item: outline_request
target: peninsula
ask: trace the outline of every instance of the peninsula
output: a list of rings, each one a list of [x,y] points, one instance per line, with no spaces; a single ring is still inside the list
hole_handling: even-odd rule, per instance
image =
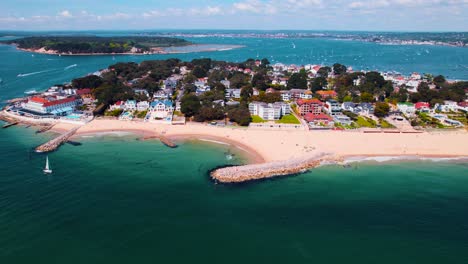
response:
[[[43,152],[52,151],[69,138],[87,134],[126,131],[142,134],[145,139],[155,138],[173,140],[190,138],[221,142],[246,151],[253,164],[237,167],[219,168],[210,175],[219,182],[240,182],[299,173],[325,162],[342,162],[351,157],[387,156],[411,158],[432,157],[468,158],[468,119],[467,82],[446,80],[443,76],[422,75],[417,73],[407,76],[396,73],[357,71],[338,63],[331,66],[321,65],[286,65],[278,63],[273,65],[266,59],[258,60],[250,59],[240,63],[210,60],[206,58],[188,62],[175,59],[122,63],[118,63],[84,77],[75,79],[69,84],[53,86],[43,93],[33,94],[12,101],[1,113],[9,123],[24,122],[45,124],[62,135],[35,149]]]

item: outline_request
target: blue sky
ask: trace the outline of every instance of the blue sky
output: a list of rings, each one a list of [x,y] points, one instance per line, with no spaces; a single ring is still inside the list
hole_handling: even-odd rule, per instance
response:
[[[372,30],[437,31],[468,31],[468,0],[282,0],[203,0],[195,1],[181,0],[171,1],[143,0],[78,0],[74,1],[60,0],[0,0],[0,30],[80,30],[103,29],[115,30],[130,29],[271,29],[350,30]]]

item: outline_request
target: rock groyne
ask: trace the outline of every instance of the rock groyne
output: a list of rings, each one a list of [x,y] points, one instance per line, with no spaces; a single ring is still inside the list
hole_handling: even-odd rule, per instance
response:
[[[55,150],[62,144],[66,142],[69,138],[73,136],[80,127],[76,127],[71,130],[63,134],[36,148],[36,152],[50,152]]]
[[[282,161],[277,161],[259,164],[253,164],[241,166],[228,167],[217,169],[211,172],[212,179],[222,183],[239,183],[249,181],[272,178],[273,177],[290,175],[304,172],[308,169],[318,166],[322,161],[331,160],[329,154],[324,153],[317,154],[300,158]]]

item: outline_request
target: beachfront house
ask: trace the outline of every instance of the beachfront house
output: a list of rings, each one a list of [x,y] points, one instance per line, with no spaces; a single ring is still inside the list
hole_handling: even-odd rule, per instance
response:
[[[127,111],[132,111],[136,110],[136,101],[134,100],[127,100],[124,105],[124,110]]]
[[[458,109],[458,104],[456,102],[452,101],[444,101],[444,104],[440,104],[436,105],[436,109],[439,111],[444,112],[456,112]]]
[[[336,100],[327,100],[329,101],[325,102],[324,108],[325,112],[332,116],[339,115],[340,115],[342,110],[341,106],[340,102],[339,104]]]
[[[307,99],[309,100],[304,99],[300,99],[296,101],[297,105],[297,109],[300,115],[304,116],[305,115],[309,113],[311,113],[317,115],[321,113],[322,113],[323,104],[320,100],[316,99]]]
[[[333,118],[323,113],[319,114],[318,114],[309,113],[305,115],[304,118],[311,126],[325,126],[332,125],[333,123]]]
[[[154,118],[165,118],[169,115],[174,111],[174,109],[172,101],[168,100],[156,100],[152,102],[151,103],[149,108]]]
[[[458,105],[458,110],[466,112],[468,112],[468,102],[466,101],[462,102],[459,102]]]
[[[344,115],[337,115],[333,116],[333,120],[335,124],[336,123],[344,125],[351,125],[352,121],[348,116]]]
[[[416,111],[425,112],[426,112],[426,113],[430,111],[430,104],[426,102],[417,102],[416,104],[415,102],[415,107]]]
[[[256,115],[261,117],[262,119],[271,121],[278,120],[284,115],[289,114],[291,113],[290,107],[288,104],[281,102],[277,102],[268,104],[263,102],[253,102],[249,104],[249,110],[251,114],[252,115]]]
[[[114,110],[118,110],[122,109],[123,111],[124,107],[124,102],[122,101],[118,101],[112,105],[111,104],[109,108],[112,112]]]
[[[148,110],[150,105],[149,102],[145,101],[141,101],[137,103],[136,107],[137,111],[146,111]]]
[[[405,102],[403,103],[398,103],[397,105],[397,109],[404,114],[409,115],[414,115],[416,109],[413,103]]]

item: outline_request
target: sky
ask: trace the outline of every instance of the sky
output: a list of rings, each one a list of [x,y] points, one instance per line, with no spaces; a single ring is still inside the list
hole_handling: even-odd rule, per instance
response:
[[[74,0],[0,0],[0,30],[101,30],[178,29],[248,29],[271,30],[344,30],[388,31],[468,31],[468,0],[282,0],[200,0],[196,1],[180,0]]]

